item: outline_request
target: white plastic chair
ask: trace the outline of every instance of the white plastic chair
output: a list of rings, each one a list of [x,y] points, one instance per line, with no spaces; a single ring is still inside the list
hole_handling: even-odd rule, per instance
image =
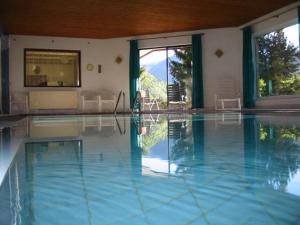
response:
[[[87,110],[89,108],[95,107],[96,106],[98,111],[101,111],[100,100],[101,102],[101,96],[96,93],[98,92],[88,91],[85,91],[81,92],[81,108],[83,112]]]
[[[237,90],[236,86],[236,82],[234,78],[229,76],[222,77],[224,78],[219,79],[218,92],[215,96],[215,110],[241,110],[241,105],[240,94]],[[228,108],[227,106],[229,102],[231,104]],[[236,104],[233,107],[232,104]]]
[[[159,110],[158,98],[156,98],[150,97],[150,95],[149,90],[142,90],[141,93],[143,109],[144,110],[147,105],[150,111],[151,111],[154,105],[156,105],[156,109]]]
[[[28,94],[25,92],[12,92],[10,96],[10,111],[11,113],[15,111],[19,112],[17,113],[23,112],[28,113],[29,109],[28,102]]]
[[[97,91],[99,98],[99,111],[101,112],[103,108],[104,104],[110,104],[112,106],[112,110],[114,110],[115,104],[116,106],[117,97],[113,92],[108,90],[103,89],[98,92]]]

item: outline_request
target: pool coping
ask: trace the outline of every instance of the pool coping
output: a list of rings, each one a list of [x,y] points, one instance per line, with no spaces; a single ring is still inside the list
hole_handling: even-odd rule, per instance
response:
[[[4,114],[0,115],[0,121],[11,117],[18,118],[16,117],[37,116],[48,116],[71,115],[121,115],[144,114],[165,114],[192,113],[190,114],[197,113],[225,113],[229,112],[242,113],[253,113],[257,114],[266,113],[299,113],[300,115],[300,109],[296,109],[290,108],[291,109],[283,108],[267,108],[269,109],[261,108],[253,108],[253,109],[231,110],[226,110],[204,109],[199,109],[177,110],[150,110],[152,111],[147,110],[140,112],[132,112],[130,111],[113,113],[115,112],[59,112],[41,112],[31,113],[9,114]]]

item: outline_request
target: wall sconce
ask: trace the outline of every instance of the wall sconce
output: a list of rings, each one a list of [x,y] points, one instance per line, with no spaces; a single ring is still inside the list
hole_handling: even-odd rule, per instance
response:
[[[219,58],[223,56],[224,53],[222,49],[217,49],[214,54]]]
[[[116,63],[119,64],[120,64],[123,60],[121,56],[117,56],[115,60]]]

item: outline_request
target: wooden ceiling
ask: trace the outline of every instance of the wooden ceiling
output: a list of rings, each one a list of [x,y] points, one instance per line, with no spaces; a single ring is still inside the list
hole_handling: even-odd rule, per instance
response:
[[[0,0],[0,21],[5,32],[12,34],[33,35],[76,37],[99,38],[109,38],[171,32],[213,28],[239,26],[243,24],[296,1],[294,0],[105,0]]]

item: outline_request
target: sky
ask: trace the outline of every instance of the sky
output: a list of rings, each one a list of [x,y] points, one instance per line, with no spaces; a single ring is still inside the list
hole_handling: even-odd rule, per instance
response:
[[[293,25],[284,29],[283,30],[283,31],[285,34],[289,42],[293,43],[295,46],[299,46],[299,42],[298,29],[298,24],[294,24],[296,25]]]
[[[162,61],[165,61],[166,59],[166,51],[164,50],[158,50],[160,51],[155,51],[146,56],[141,58],[140,61],[141,66],[152,64],[156,64]],[[148,52],[152,50],[151,49],[149,50],[142,50],[140,51],[140,55],[142,56]],[[174,51],[170,50],[169,51],[168,56],[171,57],[175,54]]]

